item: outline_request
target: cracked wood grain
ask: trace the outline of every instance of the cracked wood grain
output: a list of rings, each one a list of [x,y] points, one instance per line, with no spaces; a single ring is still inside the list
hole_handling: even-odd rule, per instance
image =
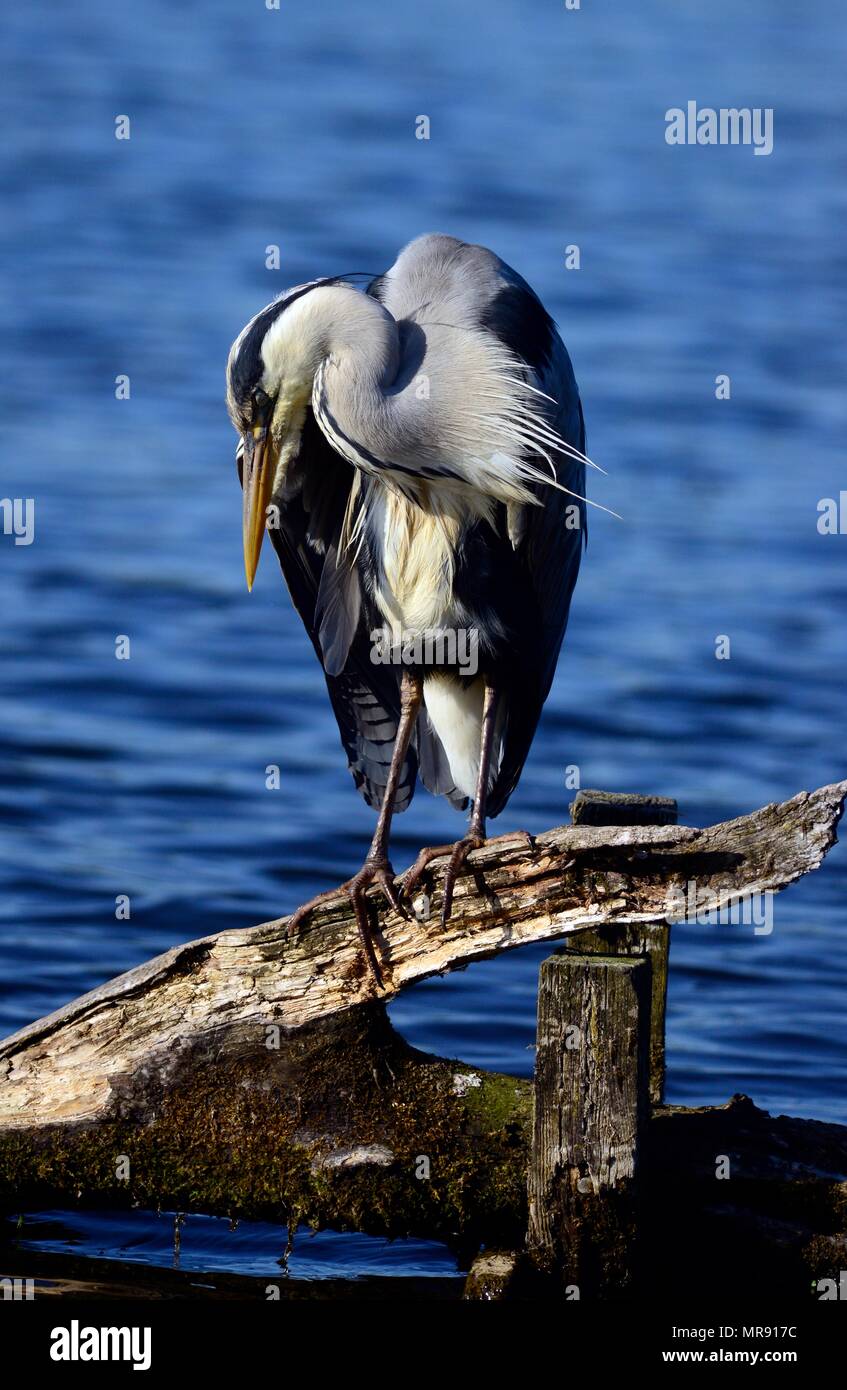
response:
[[[537,837],[530,853],[521,840],[492,844],[472,853],[457,887],[452,918],[443,932],[439,924],[440,883],[445,861],[433,865],[430,915],[426,921],[403,919],[371,893],[372,919],[386,984],[378,991],[361,955],[353,914],[346,900],[321,905],[292,939],[285,918],[189,942],[112,980],[0,1043],[0,1131],[97,1120],[152,1078],[165,1090],[185,1073],[186,1063],[232,1061],[262,1053],[271,1028],[288,1038],[377,1000],[386,1000],[418,981],[532,942],[561,939],[610,924],[654,923],[666,920],[669,904],[695,880],[700,903],[717,908],[754,893],[776,892],[817,867],[833,843],[847,788],[842,781],[705,829],[676,826],[561,826]]]

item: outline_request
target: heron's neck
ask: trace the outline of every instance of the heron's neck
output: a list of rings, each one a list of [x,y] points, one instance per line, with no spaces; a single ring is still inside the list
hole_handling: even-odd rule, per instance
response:
[[[371,389],[386,390],[393,382],[397,374],[400,358],[397,324],[391,315],[373,298],[348,286],[324,286],[309,295],[317,314],[316,332],[320,342],[320,355],[325,366],[328,389],[341,387],[348,391]]]
[[[397,322],[379,302],[346,287],[324,287],[320,292],[331,315],[327,319],[323,350],[313,381],[312,404],[316,420],[338,454],[400,495],[427,507],[442,517],[492,519],[495,499],[523,501],[519,468],[505,453],[516,441],[495,425],[484,434],[474,402],[497,394],[497,353],[465,333],[424,331],[416,322]],[[510,399],[504,398],[504,413],[508,420]]]
[[[422,423],[416,416],[410,385],[410,355],[394,317],[376,300],[346,287],[327,287],[321,291],[327,312],[320,358],[313,380],[312,406],[319,425],[337,451],[364,472],[385,476],[385,465],[407,458],[423,446]],[[411,469],[403,470],[411,490],[415,487]]]

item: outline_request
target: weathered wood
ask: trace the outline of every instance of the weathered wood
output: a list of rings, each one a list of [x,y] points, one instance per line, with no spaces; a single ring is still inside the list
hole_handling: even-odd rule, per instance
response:
[[[525,1230],[526,1157],[531,1108],[531,1083],[411,1049],[390,1025],[382,1005],[375,1004],[302,1029],[269,1048],[263,1042],[240,1051],[225,1046],[174,1057],[171,1066],[152,1067],[116,1093],[108,1113],[94,1123],[41,1126],[0,1131],[0,1211],[85,1205],[190,1211],[402,1236],[412,1232],[452,1240],[474,1251],[483,1239],[520,1244]]]
[[[622,825],[656,825],[677,824],[678,806],[675,799],[663,796],[608,792],[595,789],[581,789],[569,807],[573,824],[601,826]]]
[[[454,1085],[457,1073],[468,1077],[467,1067],[417,1054],[432,1089],[419,1092],[401,1067],[380,1074],[380,1089],[372,1079],[371,1115],[407,1134],[387,1165],[385,1152],[358,1167],[321,1167],[321,1144],[304,1148],[304,1168],[315,1153],[314,1187],[301,1188],[273,1112],[279,1095],[241,1090],[242,1117],[216,1113],[211,1097],[186,1095],[177,1139],[166,1114],[128,1134],[135,1148],[123,1147],[127,1132],[94,1148],[98,1131],[58,1128],[35,1144],[13,1135],[0,1136],[0,1211],[22,1212],[46,1206],[142,1207],[260,1217],[280,1222],[280,1250],[290,1219],[394,1235],[411,1234],[448,1239],[466,1269],[481,1240],[515,1250],[525,1235],[529,1125],[509,1121],[509,1107],[519,1095],[528,1107],[529,1083],[474,1071],[475,1084]],[[847,1204],[847,1127],[767,1114],[742,1096],[721,1107],[658,1109],[648,1124],[644,1223],[649,1232],[638,1296],[666,1301],[681,1282],[688,1297],[720,1298],[808,1300],[815,1281],[834,1277],[845,1266],[843,1245]],[[45,1257],[20,1249],[13,1217],[6,1237],[0,1220],[0,1274],[45,1275]],[[336,1136],[357,1128],[369,1107],[355,1094],[352,1116],[345,1119],[346,1101],[337,1104]],[[434,1115],[419,1147],[410,1111],[434,1103]],[[114,1180],[114,1153],[131,1153],[131,1180],[123,1183]],[[430,1181],[415,1177],[415,1158],[424,1151],[433,1158]],[[732,1168],[728,1180],[716,1179],[716,1158],[729,1154]],[[48,1275],[59,1279],[75,1261],[52,1257],[56,1267]],[[344,1044],[355,1054],[362,1049],[348,1034]],[[521,1287],[511,1286],[505,1297],[524,1297]],[[124,1267],[124,1276],[136,1280],[140,1271]],[[336,1157],[350,1152],[337,1139]],[[314,1063],[319,1080],[324,1072],[319,1056]],[[89,1265],[76,1275],[92,1278]]]
[[[584,954],[643,956],[649,961],[651,970],[650,1061],[649,1097],[652,1105],[662,1104],[664,1096],[665,1072],[665,1027],[670,937],[670,926],[655,924],[620,925],[615,924],[583,932],[575,938],[572,949]],[[676,824],[678,816],[677,801],[668,797],[605,792],[594,789],[583,789],[570,806],[572,823],[603,825]]]
[[[651,995],[649,1053],[649,1097],[651,1105],[660,1105],[664,1099],[666,1042],[666,1010],[669,967],[670,927],[654,924],[642,927],[640,932],[642,945],[650,965],[650,989]]]
[[[290,941],[284,920],[183,945],[101,987],[0,1044],[0,1205],[17,1209],[67,1203],[138,1205],[312,1222],[397,1235],[410,1232],[516,1247],[526,1231],[526,1173],[531,1092],[529,1083],[418,1053],[392,1032],[357,946],[356,928],[345,902],[324,908]],[[408,922],[386,911],[374,919],[383,958],[393,975],[382,999],[418,979],[533,940],[570,938],[580,929],[661,922],[668,897],[696,878],[700,901],[721,905],[747,892],[775,890],[817,867],[833,840],[847,783],[841,783],[703,831],[677,827],[595,829],[571,826],[539,837],[533,855],[519,845],[494,844],[472,856],[446,934],[438,927],[439,871],[435,873],[433,914],[429,922]]]
[[[578,1288],[580,1296],[609,1297],[629,1293],[636,1275],[638,1250],[638,1177],[648,1112],[650,973],[646,960],[566,953],[554,955],[542,964],[540,973],[533,1134],[528,1181],[529,1200],[528,1251],[541,1270],[559,1275],[563,1285]]]
[[[469,1301],[502,1301],[513,1297],[519,1284],[521,1263],[524,1258],[523,1252],[485,1250],[476,1257],[467,1276],[462,1297]]]
[[[670,926],[658,924],[640,924],[636,925],[615,925],[581,933],[564,949],[582,954],[640,957],[647,959],[650,966],[650,990],[649,1097],[651,1105],[660,1105],[664,1098],[665,1072],[665,1025],[669,962]]]
[[[164,1096],[187,1086],[193,1074],[225,1066],[236,1078],[240,1067],[266,1057],[273,1037],[279,1076],[298,1034],[373,1001],[377,990],[363,959],[350,905],[344,899],[322,906],[292,940],[283,919],[245,930],[228,931],[180,946],[100,987],[0,1043],[0,1131],[36,1133],[44,1126],[100,1123],[147,1114],[151,1087]],[[452,918],[443,932],[438,917],[442,867],[434,870],[432,913],[426,922],[407,920],[373,902],[374,926],[386,976],[382,999],[419,980],[530,942],[560,938],[600,925],[660,923],[691,880],[697,881],[699,903],[720,907],[747,894],[778,890],[817,867],[833,842],[847,787],[844,781],[704,830],[682,827],[561,827],[538,837],[530,854],[521,842],[492,844],[471,854],[457,888]]]

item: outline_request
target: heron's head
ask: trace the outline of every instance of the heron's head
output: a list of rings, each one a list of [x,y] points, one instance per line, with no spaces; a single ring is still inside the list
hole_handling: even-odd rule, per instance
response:
[[[320,288],[338,282],[323,279],[288,291],[252,318],[232,345],[227,366],[227,407],[233,424],[241,437],[239,448],[242,475],[244,559],[248,588],[252,588],[266,526],[267,509],[278,483],[284,476],[286,465],[298,452],[315,373],[326,352],[325,313],[321,313]]]

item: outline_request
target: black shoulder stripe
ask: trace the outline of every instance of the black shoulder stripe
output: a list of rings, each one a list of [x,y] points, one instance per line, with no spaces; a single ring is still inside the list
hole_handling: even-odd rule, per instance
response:
[[[250,395],[260,380],[264,369],[261,353],[262,343],[272,323],[298,299],[313,289],[323,285],[339,283],[339,277],[325,277],[284,293],[258,313],[252,322],[241,344],[238,354],[231,367],[231,384],[233,392],[237,399],[242,399]]]
[[[383,298],[383,292],[384,282],[386,278],[386,274],[380,274],[372,279],[365,289],[365,293],[381,302]]]
[[[505,284],[485,309],[480,319],[480,325],[494,334],[515,353],[537,371],[542,371],[552,356],[555,328],[552,319],[538,298],[529,287],[516,284]]]

